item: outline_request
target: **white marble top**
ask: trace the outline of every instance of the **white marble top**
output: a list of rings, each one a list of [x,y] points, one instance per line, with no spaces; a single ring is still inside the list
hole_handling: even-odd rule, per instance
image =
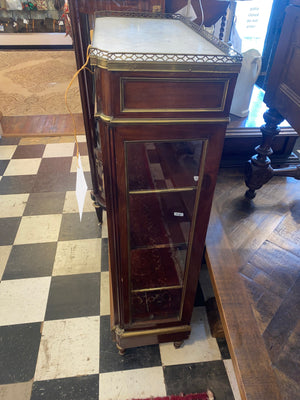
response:
[[[198,34],[182,22],[178,20],[167,19],[163,19],[116,17],[96,17],[92,47],[113,53],[133,53],[188,54],[215,55],[223,55],[226,54],[207,40]]]

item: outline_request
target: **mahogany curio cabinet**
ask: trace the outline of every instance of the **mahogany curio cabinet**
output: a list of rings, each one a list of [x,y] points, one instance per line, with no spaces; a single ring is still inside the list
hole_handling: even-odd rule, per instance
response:
[[[126,348],[169,341],[173,341],[178,346],[189,337],[191,319],[212,199],[218,170],[234,87],[241,64],[241,56],[196,25],[177,15],[102,12],[96,15],[90,60],[95,72],[94,76],[97,129],[102,155],[109,241],[111,303],[111,325],[114,338],[121,352]]]

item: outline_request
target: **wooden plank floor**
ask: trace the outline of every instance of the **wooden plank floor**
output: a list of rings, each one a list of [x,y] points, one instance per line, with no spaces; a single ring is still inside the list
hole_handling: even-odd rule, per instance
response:
[[[49,115],[27,116],[3,116],[2,121],[3,136],[56,136],[73,135],[74,131],[74,127],[71,115],[67,114],[62,114],[58,115]],[[82,114],[74,114],[74,118],[76,126],[77,133],[81,134],[85,133]]]
[[[236,372],[242,399],[276,399],[293,400],[299,398],[300,388],[299,382],[300,370],[300,182],[290,178],[274,178],[258,192],[256,198],[251,201],[244,199],[245,188],[242,173],[232,169],[222,169],[219,174],[207,237],[207,261],[224,329]]]

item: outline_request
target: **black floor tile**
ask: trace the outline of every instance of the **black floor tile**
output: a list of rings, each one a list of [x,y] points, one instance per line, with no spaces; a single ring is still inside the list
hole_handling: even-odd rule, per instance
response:
[[[209,389],[214,393],[216,400],[234,400],[234,398],[223,361],[214,361],[191,364],[178,365],[168,366],[164,367],[164,373],[167,395],[173,395],[182,393],[185,394],[205,392]]]
[[[33,188],[32,192],[36,193],[45,192],[61,192],[69,190],[75,190],[76,180],[76,174],[70,173],[70,170],[72,161],[72,157],[63,157],[59,158],[46,158],[42,159],[36,178],[35,184]]]
[[[65,192],[48,192],[44,193],[31,193],[29,196],[23,215],[26,216],[38,215],[57,214],[62,214],[65,198]]]
[[[25,382],[31,380],[34,376],[41,335],[40,332],[41,323],[33,323],[31,324],[25,324],[5,326],[0,327],[0,384],[7,384],[19,382]]]
[[[223,359],[229,359],[231,358],[227,344],[227,343],[225,338],[218,338],[216,339],[219,347],[222,358]]]
[[[159,345],[144,346],[136,348],[126,349],[125,353],[122,357],[119,353],[115,343],[112,339],[110,328],[110,316],[100,316],[100,373],[128,370],[158,366],[162,365],[160,356]]]
[[[199,282],[198,281],[197,289],[195,297],[194,306],[205,306],[205,301],[203,293]]]
[[[57,242],[53,242],[49,243],[18,245],[13,245],[3,276],[2,280],[16,279],[51,276],[55,257]]]
[[[45,145],[43,144],[38,144],[34,145],[19,145],[14,153],[12,158],[14,159],[18,159],[37,158],[41,158],[43,154],[45,149]]]
[[[37,175],[24,175],[22,176],[3,176],[0,182],[0,195],[9,194],[15,194],[30,193],[32,190],[35,182],[36,176]]]
[[[40,381],[34,382],[32,391],[31,400],[99,400],[99,375],[82,376],[60,379],[51,380],[45,381]]]
[[[9,245],[13,244],[21,219],[21,217],[12,217],[8,218],[1,218],[0,221],[0,227],[1,225],[0,234],[0,241],[1,245]]]
[[[50,320],[81,317],[88,316],[99,315],[100,309],[100,273],[93,273],[89,274],[82,274],[66,276],[54,276],[51,281],[48,302],[46,311],[45,320]]]
[[[78,144],[80,156],[84,156],[88,155],[88,151],[86,142],[79,142]],[[76,156],[77,154],[77,147],[75,144],[74,149],[73,155]]]
[[[2,176],[4,173],[10,160],[0,160],[0,175]]]
[[[101,272],[108,271],[109,271],[109,266],[108,247],[108,238],[102,238],[101,243]]]
[[[59,241],[70,240],[88,239],[93,238],[97,238],[101,237],[101,225],[98,224],[97,216],[95,212],[85,212],[82,216],[81,222],[78,213],[63,214],[62,219],[59,236]]]

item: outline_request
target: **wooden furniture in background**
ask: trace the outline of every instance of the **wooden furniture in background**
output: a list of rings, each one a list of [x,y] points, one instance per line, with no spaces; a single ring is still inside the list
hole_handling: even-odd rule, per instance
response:
[[[263,100],[265,92],[255,85],[253,91],[249,108],[249,114],[245,118],[240,118],[230,114],[230,121],[227,127],[222,157],[221,166],[227,167],[240,166],[244,167],[245,163],[253,154],[253,149],[261,143],[261,133],[260,126],[264,123],[263,116],[263,112],[267,110],[267,107]],[[283,121],[280,127],[280,133],[274,137],[272,145],[273,153],[271,157],[272,165],[282,165],[295,164],[299,163],[299,157],[292,152],[299,134],[289,125],[287,121]]]
[[[204,13],[204,19],[203,24],[208,27],[214,25],[221,17],[225,15],[230,1],[208,0],[202,0],[202,5]],[[175,13],[187,5],[188,0],[165,0],[166,4],[166,12],[171,13]],[[199,0],[192,0],[191,4],[197,15],[197,18],[193,22],[200,24],[202,23],[201,16],[201,12]]]
[[[264,101],[267,105],[269,109],[264,113],[265,124],[260,128],[263,136],[262,144],[255,148],[257,155],[254,155],[247,163],[245,182],[248,188],[246,195],[250,199],[255,197],[255,190],[260,188],[274,176],[290,176],[300,180],[300,165],[294,167],[278,169],[272,169],[269,156],[273,153],[271,146],[273,139],[280,131],[279,124],[285,119],[289,122],[294,129],[300,134],[300,88],[299,79],[300,57],[300,0],[291,0],[290,4],[287,8],[284,22],[272,68],[268,80]]]
[[[190,321],[193,308],[211,203],[218,170],[234,87],[241,64],[241,56],[194,24],[180,16],[133,14],[118,15],[106,12],[99,15],[96,21],[91,53],[91,65],[95,67],[95,81],[97,132],[97,140],[102,150],[109,242],[111,295],[111,324],[117,345],[122,353],[125,348],[171,341],[178,347],[190,334]]]

